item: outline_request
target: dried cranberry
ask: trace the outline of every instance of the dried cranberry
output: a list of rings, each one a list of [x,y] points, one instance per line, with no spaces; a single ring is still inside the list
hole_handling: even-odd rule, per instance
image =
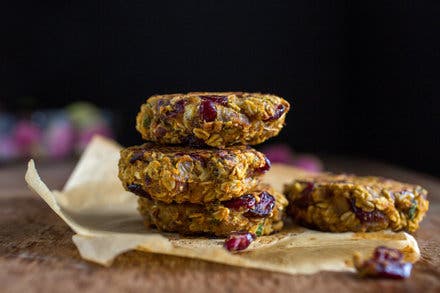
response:
[[[366,212],[359,208],[355,205],[355,201],[353,198],[350,202],[351,206],[352,209],[358,219],[363,223],[373,223],[382,222],[386,220],[386,218],[382,211],[376,210],[371,211],[373,212]]]
[[[213,102],[209,100],[202,100],[199,108],[200,114],[203,120],[207,122],[211,122],[215,120],[217,116],[217,111],[215,106]]]
[[[215,153],[219,156],[218,157],[225,161],[226,164],[231,164],[235,165],[237,162],[237,157],[229,152],[230,151],[224,150],[219,150]],[[251,174],[248,176],[252,176],[255,174]],[[250,172],[250,170],[247,171]]]
[[[281,117],[284,113],[286,109],[285,105],[279,104],[276,108],[273,115],[263,121],[273,121]]]
[[[170,101],[169,100],[165,100],[162,99],[158,100],[158,101],[156,105],[156,109],[159,113],[160,112],[162,107],[165,107],[170,104]]]
[[[253,195],[249,194],[243,196],[226,201],[222,204],[227,207],[235,210],[246,209],[250,209],[254,207],[256,202],[255,198]]]
[[[206,146],[205,142],[201,139],[196,137],[197,136],[192,135],[188,135],[188,136],[182,138],[181,141],[184,144],[186,144],[192,147],[196,147],[197,148],[202,147],[206,147]]]
[[[188,154],[193,160],[198,161],[199,161],[203,167],[206,167],[206,162],[205,158],[200,155],[201,154],[195,153],[190,153]]]
[[[392,249],[384,246],[380,246],[375,249],[373,256],[374,259],[382,261],[383,260],[395,261],[399,261],[403,260],[403,255],[400,251],[396,249]]]
[[[158,107],[162,107],[167,106],[171,103],[170,102],[169,100],[160,99],[159,101],[158,99],[157,105]]]
[[[217,154],[220,158],[225,159],[230,157],[230,154],[225,150],[219,150],[217,153]]]
[[[146,175],[145,180],[145,184],[148,185],[150,184],[152,180],[151,179],[148,175]]]
[[[186,102],[185,100],[180,100],[176,102],[173,107],[173,110],[168,112],[166,115],[167,117],[171,118],[175,117],[181,113],[183,113],[185,108]]]
[[[263,174],[267,172],[271,167],[271,163],[269,159],[265,156],[265,164],[261,167],[255,169],[255,172]]]
[[[143,150],[138,150],[136,151],[135,151],[130,159],[129,163],[130,162],[132,164],[136,162],[137,161],[142,159],[145,151]]]
[[[402,253],[399,250],[385,247],[384,246],[380,246],[375,249],[372,259],[367,260],[360,264],[355,264],[358,271],[362,276],[373,277],[377,277],[397,279],[402,279],[407,278],[411,275],[412,264],[408,262],[404,262]]]
[[[269,215],[272,211],[275,205],[275,201],[274,197],[265,191],[264,191],[258,196],[260,197],[260,201],[253,206],[245,215],[245,216],[250,217],[264,217]]]
[[[301,195],[300,197],[293,202],[293,206],[304,209],[308,208],[308,206],[310,206],[313,201],[312,194],[312,192],[314,188],[314,183],[310,182],[306,182],[306,187],[302,190]]]
[[[207,100],[212,102],[218,104],[225,106],[226,106],[228,102],[228,98],[225,96],[201,96],[199,97],[203,100]]]
[[[198,161],[202,161],[204,160],[200,154],[196,153],[189,153],[188,155],[194,160]]]
[[[402,262],[398,263],[390,263],[384,267],[383,266],[383,271],[378,272],[377,276],[382,278],[403,279],[407,278],[410,276],[412,268],[412,263],[408,262]]]
[[[141,185],[132,183],[134,184],[129,184],[127,185],[127,189],[131,192],[139,196],[143,197],[150,198],[149,194],[144,190],[143,190]]]
[[[167,132],[167,131],[164,127],[158,126],[155,130],[155,132],[154,132],[157,137],[159,137],[159,138],[164,136]]]
[[[237,251],[246,249],[252,242],[256,238],[255,234],[250,233],[245,231],[241,232],[235,232],[230,235],[225,241],[224,246],[228,251]]]

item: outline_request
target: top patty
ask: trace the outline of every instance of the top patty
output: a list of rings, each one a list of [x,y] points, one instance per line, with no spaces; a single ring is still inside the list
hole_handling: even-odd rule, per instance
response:
[[[231,145],[242,144],[256,145],[263,142],[269,138],[277,135],[283,126],[286,114],[289,110],[290,106],[286,100],[274,95],[255,93],[229,92],[193,92],[195,93],[181,94],[157,95],[151,97],[142,105],[136,121],[136,128],[142,135],[143,139],[164,144],[176,144],[207,145],[220,148]]]
[[[417,229],[427,210],[429,204],[426,199],[427,191],[419,186],[407,184],[379,177],[360,177],[349,175],[323,174],[307,178],[303,178],[285,186],[285,193],[289,203],[288,212],[293,218],[301,223],[326,231],[340,232],[351,231],[355,232],[362,231],[375,231],[389,229],[396,231],[405,230],[413,232]]]
[[[205,203],[219,200],[223,201],[238,197],[258,184],[261,176],[270,168],[270,162],[264,155],[248,146],[236,146],[223,149],[209,148],[196,148],[176,146],[164,146],[149,142],[139,146],[134,146],[122,150],[119,165],[119,177],[126,189],[130,191],[141,195],[145,192],[155,199],[166,203],[177,202]]]

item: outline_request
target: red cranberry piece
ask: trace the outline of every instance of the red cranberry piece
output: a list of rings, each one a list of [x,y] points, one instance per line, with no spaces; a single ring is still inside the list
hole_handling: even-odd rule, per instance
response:
[[[276,108],[273,115],[263,121],[273,121],[281,117],[284,113],[286,109],[285,105],[279,104]]]
[[[131,192],[139,196],[147,198],[150,198],[150,195],[144,190],[143,190],[141,185],[132,183],[127,185],[127,189]]]
[[[166,106],[170,104],[170,101],[168,100],[160,99],[157,104],[160,108],[161,107]]]
[[[225,159],[229,158],[230,156],[228,152],[224,150],[219,150],[217,153],[220,158]]]
[[[245,216],[250,217],[264,217],[269,215],[272,211],[275,205],[275,198],[271,195],[265,191],[263,191],[260,195],[260,201],[254,205],[254,207],[250,209],[249,210],[245,215]]]
[[[204,160],[201,155],[200,155],[196,153],[189,153],[188,155],[193,159],[197,161],[204,161]]]
[[[136,151],[135,151],[130,159],[129,163],[130,162],[132,164],[136,162],[137,161],[142,159],[145,151],[143,150],[138,150]]]
[[[301,193],[301,197],[297,199],[293,202],[293,206],[304,209],[308,208],[308,206],[310,206],[313,201],[312,194],[312,192],[314,188],[314,183],[310,182],[306,182],[306,186]]]
[[[356,216],[362,223],[366,223],[381,222],[385,221],[386,219],[385,215],[380,211],[378,210],[374,210],[371,212],[366,212],[359,208],[355,205],[355,200],[353,199],[350,201],[351,207]]]
[[[176,117],[178,114],[183,113],[185,108],[186,102],[185,100],[180,100],[176,102],[173,107],[173,110],[167,113],[166,116],[170,118]]]
[[[199,97],[203,100],[208,100],[214,103],[219,104],[225,106],[226,106],[228,102],[228,98],[225,96],[201,96]]]
[[[148,185],[151,183],[151,178],[147,175],[146,174],[145,180],[145,184]]]
[[[202,147],[206,147],[206,146],[205,142],[201,139],[196,137],[193,135],[189,135],[181,139],[181,142],[184,144],[186,144],[192,147],[196,147],[197,148]]]
[[[200,114],[203,120],[207,122],[211,122],[215,120],[217,116],[217,111],[215,106],[213,102],[209,100],[202,100],[202,101],[199,108]]]
[[[254,234],[244,231],[240,232],[235,232],[230,235],[225,241],[224,246],[228,251],[238,251],[246,249],[252,242],[256,238],[255,234]]]
[[[235,156],[229,152],[225,150],[219,150],[218,149],[217,154],[220,158],[226,162],[227,161],[231,161],[226,163],[235,164],[236,164],[236,156]],[[252,176],[255,174],[251,174],[248,176]]]
[[[267,172],[271,168],[271,164],[270,160],[266,157],[265,158],[265,164],[261,167],[255,169],[255,172],[263,174]]]
[[[408,262],[402,262],[400,263],[390,263],[383,267],[383,270],[382,270],[377,273],[377,277],[385,278],[398,279],[404,279],[409,277],[411,273],[412,268],[412,264]]]
[[[161,111],[159,110],[163,107],[165,107],[170,104],[170,101],[169,100],[165,100],[161,99],[157,102],[156,107],[157,111]]]
[[[362,276],[373,277],[389,278],[396,279],[402,279],[407,278],[411,275],[412,264],[408,262],[404,262],[402,253],[399,250],[385,247],[383,246],[378,246],[375,250],[372,258],[367,260],[360,264],[356,264],[356,268]]]
[[[164,127],[160,126],[156,128],[154,134],[155,132],[155,136],[159,137],[163,137],[167,132],[167,131]]]
[[[236,210],[245,209],[247,210],[253,208],[255,205],[256,201],[254,196],[250,194],[243,196],[226,201],[222,204],[227,207]]]
[[[392,249],[384,246],[380,246],[375,249],[373,256],[374,259],[379,260],[399,261],[403,260],[403,255],[400,251],[396,249]]]
[[[205,158],[200,155],[196,153],[189,153],[189,155],[193,160],[198,161],[200,162],[203,167],[206,167],[206,162]]]

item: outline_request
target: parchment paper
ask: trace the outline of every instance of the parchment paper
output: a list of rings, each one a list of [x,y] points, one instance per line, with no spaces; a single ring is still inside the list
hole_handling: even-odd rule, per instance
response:
[[[326,233],[315,231],[289,224],[280,233],[257,238],[245,252],[234,254],[223,249],[223,239],[195,238],[182,237],[177,234],[163,233],[148,229],[142,224],[142,220],[136,209],[136,197],[124,190],[117,176],[117,167],[120,146],[114,142],[100,137],[95,137],[86,149],[62,191],[51,191],[39,177],[33,160],[29,161],[25,179],[30,189],[39,195],[74,231],[73,241],[84,259],[108,266],[120,254],[126,251],[135,249],[149,252],[201,259],[225,264],[294,274],[298,273],[309,274],[324,270],[333,271],[354,271],[351,259],[355,251],[366,257],[370,255],[376,246],[383,245],[403,250],[406,260],[414,262],[421,256],[415,238],[404,232],[396,233],[389,231],[373,233]],[[304,171],[285,165],[275,164],[264,179],[280,191],[284,183],[308,174]]]

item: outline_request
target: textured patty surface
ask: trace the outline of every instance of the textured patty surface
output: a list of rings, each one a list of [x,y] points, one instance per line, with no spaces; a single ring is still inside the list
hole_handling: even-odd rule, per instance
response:
[[[253,189],[259,182],[260,178],[270,167],[270,163],[265,155],[247,146],[236,146],[223,149],[207,148],[197,148],[174,146],[162,146],[149,142],[139,146],[134,146],[121,150],[119,165],[119,177],[125,189],[139,195],[148,194],[153,198],[166,203],[177,202],[203,203],[228,200],[235,197],[239,197],[247,191]]]
[[[227,146],[240,144],[247,145],[253,145],[261,143],[271,137],[276,136],[284,125],[285,117],[290,107],[286,100],[274,95],[255,93],[231,92],[194,92],[196,93],[159,95],[151,96],[141,107],[136,120],[136,128],[142,135],[143,139],[164,144],[176,144],[207,145],[220,148]]]
[[[159,231],[178,232],[185,235],[195,235],[202,234],[218,236],[228,236],[231,232],[240,231],[248,231],[258,236],[271,234],[282,229],[283,225],[282,220],[287,201],[283,195],[275,191],[267,185],[260,185],[251,192],[229,201],[212,203],[203,205],[195,204],[166,204],[148,197],[139,197],[138,204],[138,209],[144,219],[147,226],[156,227]]]
[[[396,231],[405,230],[412,233],[417,230],[420,223],[429,207],[429,203],[426,198],[428,192],[420,186],[401,183],[396,181],[378,177],[359,177],[348,175],[339,175],[325,174],[295,181],[285,186],[284,192],[289,202],[287,213],[296,221],[307,226],[324,231],[341,232],[351,231],[355,232],[374,231],[389,229]]]

